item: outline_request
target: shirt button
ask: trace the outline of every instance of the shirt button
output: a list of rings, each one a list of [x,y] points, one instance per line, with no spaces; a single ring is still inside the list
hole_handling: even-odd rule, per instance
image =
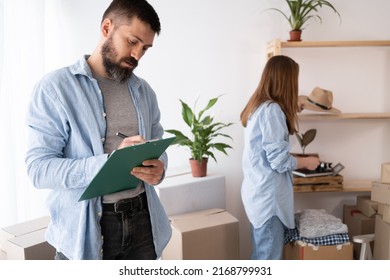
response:
[[[106,142],[105,141],[105,138],[101,138],[102,143]]]
[[[104,119],[107,115],[104,111],[103,114]]]
[[[98,212],[97,214],[100,218],[102,216],[102,212]]]

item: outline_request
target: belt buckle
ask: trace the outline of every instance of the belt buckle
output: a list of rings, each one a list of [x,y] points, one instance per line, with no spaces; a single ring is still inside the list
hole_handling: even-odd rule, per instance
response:
[[[121,200],[114,203],[114,210],[116,213],[120,213],[124,212],[124,209],[120,209],[120,207],[121,205],[129,203],[132,204],[132,201],[131,200],[127,201],[125,200]],[[130,209],[132,208],[131,206]]]
[[[144,204],[142,200],[142,195],[138,195],[137,197],[133,198],[126,199],[120,200],[114,203],[114,211],[117,213],[121,213],[130,211],[138,207],[141,208],[145,205],[142,204]]]

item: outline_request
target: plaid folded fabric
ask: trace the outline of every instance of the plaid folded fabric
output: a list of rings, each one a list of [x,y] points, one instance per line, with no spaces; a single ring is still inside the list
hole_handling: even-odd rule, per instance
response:
[[[336,245],[343,244],[349,242],[349,237],[347,233],[338,234],[334,234],[326,236],[321,237],[311,238],[300,237],[299,232],[297,228],[293,228],[295,229],[285,229],[284,238],[284,243],[286,244],[290,242],[298,241],[302,241],[313,245],[320,245],[324,246],[327,245]]]

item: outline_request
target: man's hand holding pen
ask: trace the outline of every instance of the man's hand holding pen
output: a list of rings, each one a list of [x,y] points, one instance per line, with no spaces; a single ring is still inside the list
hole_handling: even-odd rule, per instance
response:
[[[156,185],[161,182],[164,172],[164,163],[157,159],[150,159],[152,160],[147,160],[142,163],[143,166],[133,168],[133,170],[131,170],[131,174],[136,177],[145,182],[151,185]],[[118,132],[116,135],[124,139],[119,146],[118,149],[125,148],[123,147],[131,146],[143,143],[147,141],[140,135],[132,136],[127,136],[123,134]]]
[[[119,132],[115,134],[123,139],[121,143],[118,148],[119,149],[126,147],[131,146],[138,144],[140,144],[146,142],[146,141],[141,135],[131,136],[127,136]]]

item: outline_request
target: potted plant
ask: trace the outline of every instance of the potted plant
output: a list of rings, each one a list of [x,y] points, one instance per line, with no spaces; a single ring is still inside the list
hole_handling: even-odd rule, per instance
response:
[[[202,177],[207,175],[207,166],[208,158],[211,157],[216,161],[213,150],[219,151],[227,155],[226,149],[233,148],[228,144],[220,142],[213,142],[218,137],[223,137],[233,139],[228,135],[221,133],[221,130],[233,124],[234,123],[224,123],[213,120],[215,119],[210,115],[205,115],[205,112],[215,105],[218,100],[219,96],[209,100],[207,106],[201,110],[196,114],[195,110],[197,101],[193,109],[192,109],[184,102],[180,99],[182,107],[182,118],[191,131],[191,136],[184,135],[181,131],[173,129],[164,130],[167,132],[174,134],[176,137],[172,144],[189,147],[191,154],[190,162],[193,176],[196,177]],[[200,167],[202,171],[197,171]]]
[[[316,133],[317,132],[316,129],[310,129],[304,133],[295,133],[295,134],[302,149],[302,153],[301,156],[305,156],[306,155],[305,152],[306,147],[315,139]]]
[[[341,17],[339,13],[336,9],[329,1],[321,0],[285,0],[288,6],[290,13],[288,14],[279,9],[275,8],[271,8],[268,10],[274,10],[282,14],[287,20],[291,27],[290,34],[290,41],[301,41],[301,34],[306,24],[310,19],[314,19],[318,20],[322,23],[321,17],[317,14],[320,8],[327,6],[335,12],[341,20]]]

